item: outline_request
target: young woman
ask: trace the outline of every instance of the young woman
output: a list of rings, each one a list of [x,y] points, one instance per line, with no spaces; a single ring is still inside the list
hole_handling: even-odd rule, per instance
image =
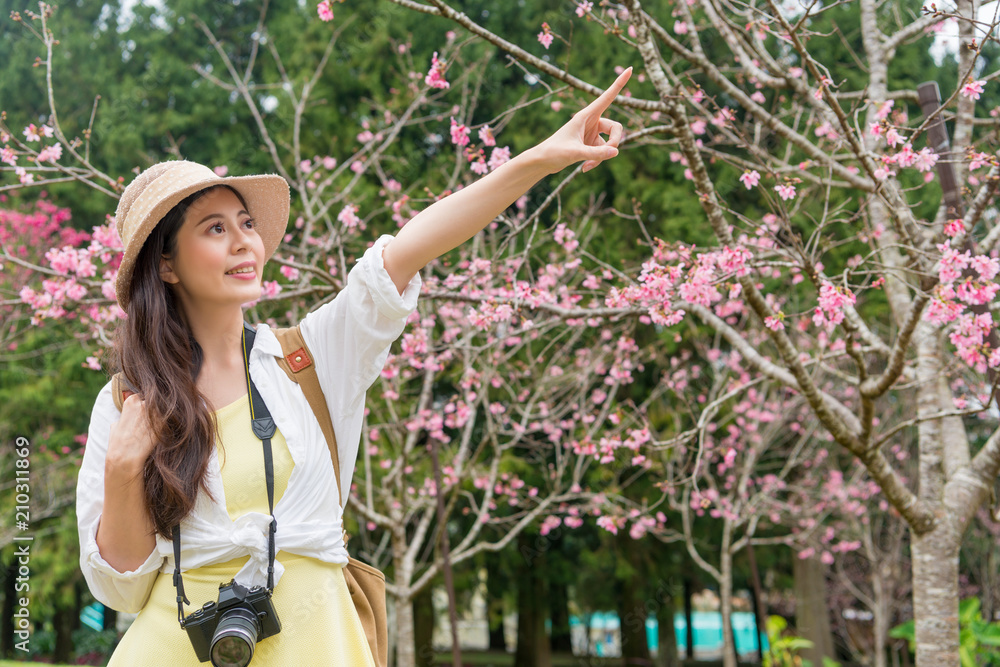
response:
[[[136,393],[127,397],[119,413],[108,382],[96,399],[78,483],[77,508],[82,570],[95,598],[111,608],[139,614],[113,654],[110,665],[199,665],[198,654],[178,620],[179,592],[175,588],[173,527],[179,526],[184,595],[191,603],[186,615],[220,598],[220,586],[232,581],[245,588],[268,585],[270,512],[260,440],[251,428],[248,386],[251,379],[278,428],[271,437],[274,517],[273,606],[281,630],[251,645],[253,665],[376,665],[341,571],[348,558],[342,535],[342,512],[330,457],[320,426],[299,388],[280,368],[281,347],[268,325],[258,324],[250,353],[245,357],[243,304],[259,299],[263,268],[284,235],[289,211],[289,187],[281,177],[270,175],[221,178],[205,166],[183,160],[154,164],[126,187],[115,216],[125,248],[116,283],[116,299],[128,315],[115,332],[114,359]],[[365,393],[379,375],[391,345],[416,306],[421,280],[418,271],[429,261],[471,238],[543,177],[584,159],[585,171],[616,155],[623,126],[601,117],[630,78],[630,67],[600,96],[553,135],[471,185],[429,206],[393,236],[382,235],[349,272],[347,287],[334,300],[304,317],[299,328],[313,358],[337,436],[342,489],[349,490],[361,434]],[[217,659],[218,664],[245,664],[250,658]]]

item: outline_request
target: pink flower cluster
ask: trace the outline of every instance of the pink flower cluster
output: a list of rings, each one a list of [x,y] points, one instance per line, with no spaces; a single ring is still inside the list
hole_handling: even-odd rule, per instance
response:
[[[748,272],[747,263],[751,257],[750,251],[742,247],[726,247],[714,252],[707,252],[692,258],[690,248],[681,247],[676,251],[668,251],[661,240],[652,260],[645,262],[638,278],[638,285],[628,286],[621,290],[613,287],[605,301],[608,307],[640,306],[648,309],[650,321],[667,327],[681,322],[686,312],[674,308],[673,303],[676,298],[695,304],[708,307],[722,300],[723,296],[717,287],[729,276],[742,276]],[[730,288],[730,298],[739,293],[739,284],[735,283]],[[726,316],[726,312],[718,312],[719,316]],[[676,262],[665,266],[663,262]]]
[[[484,175],[489,171],[497,169],[511,159],[510,146],[500,147],[496,145],[496,139],[491,128],[487,125],[482,126],[478,133],[479,138],[486,147],[493,147],[489,160],[486,159],[484,149],[470,143],[471,128],[457,122],[452,116],[451,120],[450,133],[452,143],[460,147],[465,147],[465,154],[471,170],[478,175]]]
[[[554,35],[548,23],[543,22],[542,27],[542,32],[538,33],[537,38],[539,42],[546,50],[550,47],[554,40]]]
[[[59,209],[44,199],[39,199],[35,204],[37,211],[25,216],[12,211],[0,210],[0,240],[24,259],[49,266],[57,276],[44,279],[39,289],[26,284],[28,276],[19,277],[19,272],[13,267],[5,267],[4,271],[21,300],[33,309],[31,324],[38,325],[44,318],[79,318],[83,323],[92,322],[99,326],[125,317],[115,301],[114,282],[121,256],[121,242],[112,223],[94,227],[91,233],[81,232],[64,225],[71,218],[68,209]],[[93,287],[99,289],[101,296],[112,304],[84,303]],[[43,248],[50,248],[42,256],[32,257],[32,253]]]
[[[463,124],[459,124],[452,116],[451,120],[450,133],[452,143],[460,147],[463,147],[469,144],[470,140],[469,136],[470,132],[470,128]]]
[[[813,322],[817,327],[824,327],[828,332],[843,321],[845,315],[844,310],[847,306],[852,306],[857,302],[854,294],[844,288],[838,287],[825,280],[821,285],[820,294],[818,301],[819,305],[814,309]]]
[[[1000,367],[1000,350],[991,348],[987,340],[993,328],[992,316],[988,313],[973,315],[965,312],[968,306],[980,306],[993,303],[1000,289],[1000,284],[996,280],[1000,267],[1000,260],[992,256],[972,255],[970,251],[958,252],[949,240],[937,246],[942,255],[938,265],[938,286],[923,318],[937,325],[954,324],[949,338],[955,346],[957,355],[978,372],[985,372],[987,367],[994,368]],[[962,220],[949,221],[949,229],[957,235],[962,228]]]
[[[984,80],[973,80],[970,78],[962,87],[960,92],[964,96],[974,100],[978,100],[983,92],[986,81]]]
[[[348,229],[352,229],[359,228],[363,230],[365,226],[363,221],[357,214],[359,206],[349,204],[344,206],[338,215],[337,220],[343,224]]]
[[[330,0],[322,0],[317,7],[318,16],[322,21],[327,22],[331,21],[334,17]]]
[[[438,53],[434,52],[432,58],[432,64],[424,80],[426,85],[432,88],[439,89],[446,89],[450,88],[450,83],[444,79],[444,74],[446,67],[446,62],[438,59]]]

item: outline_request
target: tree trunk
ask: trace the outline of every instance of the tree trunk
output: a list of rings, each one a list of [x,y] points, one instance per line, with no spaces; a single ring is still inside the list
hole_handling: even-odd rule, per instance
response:
[[[624,666],[651,665],[646,626],[647,611],[638,574],[634,572],[620,580],[619,612],[622,656]]]
[[[412,603],[414,620],[414,643],[417,667],[433,667],[434,662],[433,636],[435,621],[432,590],[429,586],[415,596]]]
[[[668,597],[663,600],[657,611],[658,637],[658,650],[656,663],[658,667],[680,667],[674,622],[675,611],[672,597]]]
[[[412,599],[395,598],[396,618],[396,658],[395,667],[416,667],[414,618]]]
[[[522,565],[518,583],[518,619],[517,644],[514,664],[520,667],[551,667],[552,663],[549,640],[545,631],[546,609],[546,599],[545,582],[539,569],[543,567],[544,555],[534,560],[532,565]],[[518,537],[519,547],[530,548],[529,537],[523,533]]]
[[[2,608],[0,615],[0,648],[0,657],[9,658],[13,657],[14,651],[14,615],[16,593],[15,589],[16,567],[16,557],[6,569],[3,586],[4,590],[4,596]]]
[[[804,659],[808,659],[815,665],[822,665],[823,657],[835,658],[833,646],[833,639],[829,617],[829,606],[827,602],[825,568],[819,560],[814,558],[801,559],[796,554],[793,558],[793,573],[796,604],[796,634],[814,643],[812,648],[802,650],[799,655]]]
[[[916,667],[960,667],[959,649],[960,642],[958,581],[959,575],[959,551],[956,539],[950,537],[946,521],[943,517],[934,531],[921,535],[912,534],[911,540],[913,596],[916,639]]]
[[[56,607],[52,620],[55,632],[55,644],[53,654],[54,663],[63,664],[68,663],[72,656],[74,647],[72,637],[74,618],[79,618],[79,610],[70,605]]]
[[[888,577],[890,567],[879,563],[873,563],[873,570],[876,574],[872,577],[873,593],[873,631],[874,643],[873,650],[874,654],[873,667],[887,667],[887,643],[889,627],[889,601],[885,589],[885,583],[892,580]]]
[[[553,652],[572,654],[572,646],[568,602],[568,588],[565,584],[550,582],[549,589],[550,593],[549,598],[551,621],[551,648]]]
[[[693,611],[692,598],[693,594],[694,584],[690,575],[686,575],[683,580],[684,611],[685,619],[685,658],[691,661],[694,657],[694,650]]]
[[[723,667],[737,667],[736,649],[732,629],[732,557],[729,551],[728,531],[725,532],[723,540],[723,546],[720,556],[720,602],[722,621],[723,649]]]
[[[499,554],[488,553],[486,558],[487,580],[486,584],[487,602],[487,615],[489,631],[489,650],[494,651],[507,651],[504,630],[504,609],[503,588],[500,569]]]
[[[118,611],[102,605],[103,609],[103,622],[102,629],[106,631],[109,630],[117,630]]]

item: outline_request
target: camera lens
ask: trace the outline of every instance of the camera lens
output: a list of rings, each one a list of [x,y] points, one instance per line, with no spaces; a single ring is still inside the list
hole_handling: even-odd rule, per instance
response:
[[[213,667],[246,667],[252,659],[259,631],[259,625],[255,613],[251,609],[244,607],[234,607],[225,612],[219,622],[213,637],[210,656]]]

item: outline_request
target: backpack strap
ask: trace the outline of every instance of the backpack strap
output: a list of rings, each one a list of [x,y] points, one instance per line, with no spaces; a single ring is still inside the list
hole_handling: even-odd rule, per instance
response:
[[[115,405],[120,413],[122,410],[124,401],[127,397],[135,392],[129,389],[129,384],[122,373],[118,372],[113,375],[112,380],[112,393]]]
[[[300,331],[299,326],[289,328],[273,329],[274,333],[281,345],[284,356],[277,362],[293,382],[299,384],[322,429],[331,455],[341,506],[343,507],[343,494],[341,486],[339,457],[337,443],[327,403],[321,389],[313,360]]]

